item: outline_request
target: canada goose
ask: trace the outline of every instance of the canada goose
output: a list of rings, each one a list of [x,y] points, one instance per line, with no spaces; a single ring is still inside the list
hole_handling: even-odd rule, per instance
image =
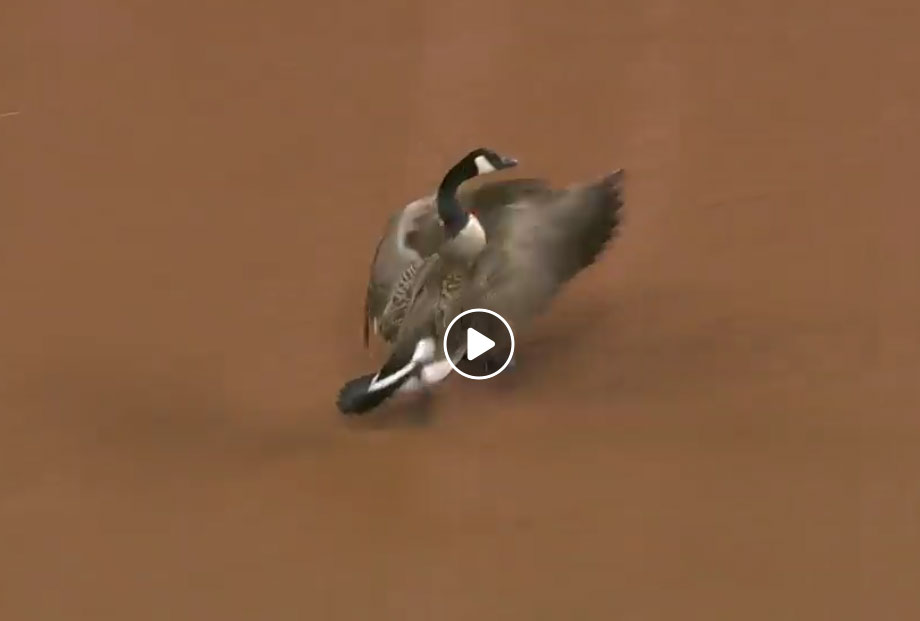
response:
[[[474,177],[515,166],[517,161],[480,147],[463,157],[444,177],[438,192],[413,201],[390,218],[373,255],[365,298],[363,335],[365,348],[369,346],[371,332],[392,344],[404,309],[399,297],[394,298],[394,291],[404,286],[424,260],[437,252],[445,240],[445,226],[438,213],[439,196],[446,196],[461,205],[462,211],[474,214],[488,236],[497,221],[499,212],[508,205],[526,197],[550,190],[545,182],[537,179],[515,179],[490,182],[470,190],[457,190],[461,184]]]
[[[544,311],[563,285],[596,260],[616,233],[621,219],[623,171],[618,170],[596,181],[556,190],[547,189],[507,205],[497,213],[496,221],[479,253],[465,265],[442,247],[417,268],[413,277],[413,297],[394,339],[390,356],[378,373],[353,379],[341,388],[337,404],[344,414],[360,414],[371,410],[396,393],[425,389],[446,378],[452,370],[440,347],[446,327],[455,316],[470,308],[487,308],[503,316],[515,329]],[[450,354],[457,361],[466,352],[459,351]]]

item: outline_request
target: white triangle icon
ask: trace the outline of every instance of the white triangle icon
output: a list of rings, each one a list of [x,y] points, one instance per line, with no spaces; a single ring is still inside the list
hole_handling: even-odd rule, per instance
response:
[[[496,343],[484,335],[472,328],[467,328],[467,358],[471,361],[493,348]]]

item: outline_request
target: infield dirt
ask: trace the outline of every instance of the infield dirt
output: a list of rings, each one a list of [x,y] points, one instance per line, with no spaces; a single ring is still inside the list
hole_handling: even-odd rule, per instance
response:
[[[507,2],[263,3],[13,1],[0,25],[0,616],[10,621],[211,619],[334,620],[908,620],[920,616],[920,296],[917,183],[920,152],[919,7],[878,5],[865,0],[750,2]],[[628,172],[626,219],[620,238],[519,341],[520,368],[484,383],[452,376],[439,392],[425,424],[397,405],[361,421],[344,421],[333,404],[342,381],[375,368],[382,351],[361,349],[361,310],[369,259],[386,215],[432,188],[449,162],[475,146],[490,146],[521,159],[520,173],[566,184],[622,167]]]

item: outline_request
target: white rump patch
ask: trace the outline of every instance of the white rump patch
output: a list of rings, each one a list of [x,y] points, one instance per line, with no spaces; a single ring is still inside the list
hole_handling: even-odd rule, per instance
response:
[[[440,361],[429,363],[422,368],[421,375],[422,382],[426,385],[431,385],[439,382],[445,379],[451,373],[452,368],[447,360],[440,360]]]
[[[445,358],[437,361],[427,363],[423,365],[418,377],[411,377],[396,391],[402,394],[416,392],[443,381],[453,370],[449,362]],[[461,347],[453,359],[455,365],[466,353],[465,347]]]
[[[436,345],[434,339],[429,337],[429,338],[422,338],[416,346],[414,353],[412,357],[412,362],[417,363],[424,363],[429,362],[435,358]]]
[[[378,373],[373,379],[368,387],[368,392],[372,392],[384,389],[396,383],[415,370],[416,364],[415,362],[409,362],[408,364],[392,374],[384,378],[380,378]]]
[[[436,345],[434,338],[427,337],[420,340],[416,346],[412,357],[410,361],[400,369],[386,377],[380,378],[379,373],[373,378],[367,390],[371,392],[387,388],[398,382],[410,374],[414,373],[419,365],[426,365],[435,359]],[[410,383],[416,378],[412,378],[406,382]]]

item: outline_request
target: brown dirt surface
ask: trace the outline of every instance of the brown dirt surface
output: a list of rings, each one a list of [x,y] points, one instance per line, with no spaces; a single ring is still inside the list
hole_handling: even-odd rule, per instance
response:
[[[0,619],[12,621],[265,619],[316,620],[903,620],[920,618],[920,253],[916,191],[920,153],[919,5],[851,0],[569,2],[547,0],[348,3],[269,2],[12,1],[0,23]],[[620,238],[519,341],[520,369],[484,383],[453,377],[438,392],[425,426],[395,404],[363,421],[345,421],[334,408],[335,392],[345,379],[374,370],[382,352],[361,349],[361,310],[369,257],[386,215],[431,188],[449,162],[480,144],[520,158],[519,172],[562,184],[627,169],[627,218]]]

